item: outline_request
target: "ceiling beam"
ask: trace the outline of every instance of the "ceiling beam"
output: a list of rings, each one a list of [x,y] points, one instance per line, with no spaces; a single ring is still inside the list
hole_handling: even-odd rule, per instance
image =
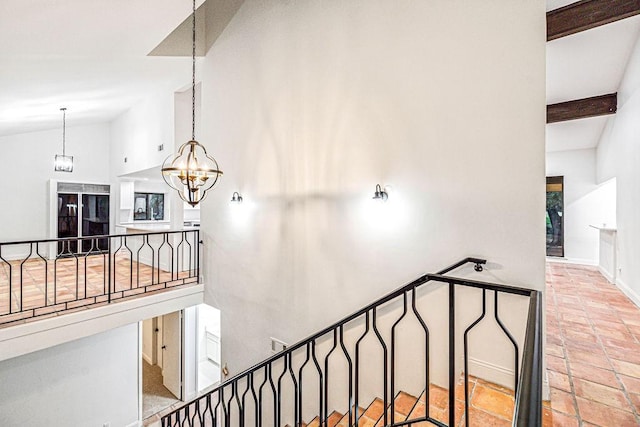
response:
[[[563,7],[547,12],[546,16],[547,28],[547,41],[556,39],[603,25],[635,15],[640,14],[640,0],[582,0]]]
[[[547,123],[554,123],[564,121],[614,114],[617,110],[617,93],[605,95],[547,105]]]

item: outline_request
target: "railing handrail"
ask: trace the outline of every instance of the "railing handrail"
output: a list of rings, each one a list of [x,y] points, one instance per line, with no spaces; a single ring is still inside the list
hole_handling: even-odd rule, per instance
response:
[[[38,243],[53,243],[71,241],[75,241],[110,238],[127,237],[153,235],[170,234],[174,234],[188,232],[199,232],[199,229],[195,228],[196,229],[170,230],[152,231],[148,232],[144,231],[132,233],[111,234],[103,235],[84,236],[59,238],[39,239],[19,241],[0,242],[0,246],[19,245]]]
[[[6,267],[6,271],[0,271],[1,284],[6,285],[9,291],[0,303],[0,324],[4,325],[33,318],[54,314],[81,307],[87,308],[105,302],[109,304],[118,300],[160,290],[193,283],[200,280],[200,229],[186,230],[165,230],[126,234],[101,235],[0,243],[0,266]]]
[[[339,327],[348,323],[372,309],[385,303],[395,298],[413,288],[421,285],[429,281],[429,275],[424,275],[419,278],[406,284],[342,319],[314,334],[309,336],[286,348],[253,366],[244,370],[216,386],[211,392],[223,387],[269,364],[283,356],[296,350]],[[444,274],[468,263],[472,263],[478,265],[485,264],[486,260],[468,257],[438,272],[438,274]]]
[[[538,377],[534,379],[522,379],[527,372],[539,376],[541,371],[541,329],[539,322],[541,318],[540,297],[540,292],[532,289],[446,276],[449,272],[469,263],[475,264],[476,271],[482,271],[482,265],[487,263],[485,259],[468,257],[434,274],[425,274],[378,299],[355,312],[286,348],[270,357],[244,370],[221,383],[205,394],[210,395],[252,374],[314,341],[330,332],[342,327],[353,320],[411,290],[428,282],[433,281],[478,288],[530,297],[530,306],[526,329],[525,352],[523,356],[521,375],[517,380],[519,386],[516,395],[516,415],[513,422],[513,426],[524,427],[541,425],[541,383]],[[188,402],[166,415],[163,419],[191,404]]]
[[[518,389],[515,399],[515,410],[513,422],[513,426],[542,426],[542,410],[541,406],[542,390],[542,312],[541,291],[532,291],[530,301],[522,363],[522,374],[518,380]],[[530,371],[530,375],[523,374]]]

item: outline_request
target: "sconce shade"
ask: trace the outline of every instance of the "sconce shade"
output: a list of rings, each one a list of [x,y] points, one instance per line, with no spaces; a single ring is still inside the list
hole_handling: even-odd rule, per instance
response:
[[[165,161],[162,168],[162,174],[165,181],[168,185],[177,191],[181,199],[193,206],[195,206],[203,200],[206,196],[206,192],[214,186],[223,172],[219,170],[218,164],[214,158],[208,155],[205,148],[201,144],[194,140],[190,140],[180,147],[177,154],[169,156]]]
[[[388,193],[384,190],[383,190],[379,184],[377,184],[373,199],[375,200],[382,201],[386,201],[388,198]]]
[[[242,203],[243,199],[243,198],[238,192],[234,192],[232,196],[231,202],[238,203]]]

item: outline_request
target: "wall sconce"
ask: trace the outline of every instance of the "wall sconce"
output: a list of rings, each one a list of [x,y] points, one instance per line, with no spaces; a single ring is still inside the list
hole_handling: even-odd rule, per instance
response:
[[[234,192],[232,196],[231,202],[237,203],[240,204],[243,202],[243,198],[238,192]]]
[[[388,198],[388,194],[385,190],[384,191],[378,183],[376,187],[373,199],[379,201],[383,202],[387,200]]]

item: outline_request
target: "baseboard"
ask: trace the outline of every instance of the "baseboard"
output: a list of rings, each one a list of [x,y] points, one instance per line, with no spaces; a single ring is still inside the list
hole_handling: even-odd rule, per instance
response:
[[[583,259],[577,258],[555,257],[546,257],[546,262],[551,262],[567,264],[583,265],[594,266],[598,266],[598,260]]]
[[[132,423],[127,425],[126,427],[141,427],[143,426],[143,422],[139,421],[136,421]]]
[[[146,354],[143,352],[142,351],[142,356],[145,361],[151,365],[153,365],[154,364],[151,357],[150,357]]]
[[[640,294],[631,288],[619,278],[616,281],[616,285],[636,306],[640,307]]]
[[[513,370],[487,362],[470,357],[469,358],[469,373],[472,375],[497,384],[501,385],[510,389],[514,389],[515,378],[515,374]]]
[[[601,266],[598,266],[598,268],[599,272],[603,275],[608,282],[613,284],[615,281],[612,274],[606,270]]]
[[[543,381],[542,396],[542,400],[545,401],[549,401],[550,399],[550,386],[548,378],[548,374],[546,369],[543,369]]]

